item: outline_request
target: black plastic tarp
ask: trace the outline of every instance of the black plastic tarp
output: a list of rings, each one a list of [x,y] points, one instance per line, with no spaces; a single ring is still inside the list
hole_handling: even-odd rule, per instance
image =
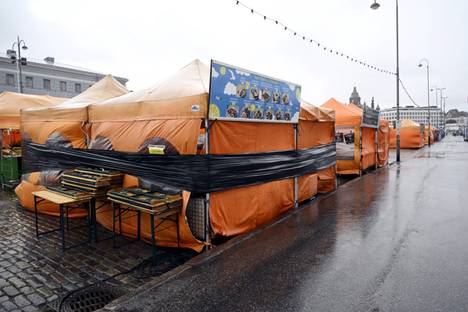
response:
[[[115,170],[131,175],[152,180],[168,186],[199,193],[206,193],[300,176],[318,171],[336,165],[336,147],[334,143],[302,150],[231,155],[186,155],[168,156],[121,152],[92,149],[78,149],[62,147],[54,147],[28,142],[23,142],[23,172],[27,173],[47,170],[68,169],[79,167],[103,168],[109,170]]]

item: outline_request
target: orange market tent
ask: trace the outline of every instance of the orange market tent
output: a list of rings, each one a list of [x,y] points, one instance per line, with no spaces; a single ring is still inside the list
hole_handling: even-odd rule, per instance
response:
[[[375,129],[365,127],[361,127],[362,121],[362,111],[358,108],[341,103],[335,99],[331,98],[321,106],[335,111],[336,125],[336,134],[340,136],[342,143],[337,144],[337,174],[361,174],[362,171],[376,165],[376,146]]]
[[[382,118],[379,121],[379,127],[377,131],[377,167],[385,167],[388,163],[389,149],[390,137],[390,133],[389,122]],[[357,106],[353,103],[349,103],[346,107],[351,109],[360,114],[362,114],[362,109]]]
[[[380,119],[379,128],[377,134],[377,163],[379,167],[383,167],[387,165],[389,160],[390,135],[389,121],[385,119]]]
[[[334,142],[335,136],[335,114],[333,110],[317,107],[302,100],[299,119],[298,130],[298,149],[303,149]],[[333,191],[336,186],[336,178],[335,171],[335,166],[322,170],[317,173],[299,177],[298,181],[299,185],[299,191],[298,198],[300,202],[308,199],[319,193],[327,193]]]
[[[431,125],[429,131],[429,127],[427,124],[424,128],[424,137],[425,145],[428,145],[429,141],[429,137],[430,139],[430,143],[431,145],[434,144],[435,140],[436,129]]]
[[[92,103],[125,94],[129,91],[116,80],[112,76],[108,75],[80,94],[75,97],[68,100],[59,105],[43,108],[38,108],[26,109],[21,111],[21,133],[24,140],[29,140],[33,142],[52,146],[56,146],[80,148],[86,148],[87,144],[88,129],[86,124],[88,119],[87,106]],[[15,190],[21,204],[28,209],[34,209],[32,192],[42,189],[44,185],[51,183],[57,183],[58,179],[57,171],[45,172],[37,172],[26,175],[24,175],[20,184]],[[39,212],[54,215],[59,215],[58,207],[49,203],[43,202],[38,207]]]
[[[164,144],[168,152],[176,154],[195,154],[207,148],[205,144],[205,130],[208,101],[209,76],[210,68],[197,60],[183,68],[176,74],[155,87],[136,93],[137,96],[127,95],[89,106],[89,118],[91,139],[90,144],[94,148],[110,149],[120,151],[148,153],[148,144]],[[244,233],[270,221],[282,213],[294,207],[294,179],[286,179],[209,193],[209,221],[212,233],[216,236],[230,236]],[[295,148],[294,125],[282,123],[277,124],[218,120],[209,124],[209,135],[210,141],[207,152],[211,154],[239,154],[291,150]],[[192,203],[204,198],[199,194],[189,194],[184,191],[184,207],[180,221],[182,246],[199,249],[203,246],[199,240],[206,239],[194,233],[187,215],[194,205]],[[176,246],[175,228],[169,228],[159,234],[156,240],[157,244],[167,246]],[[127,219],[122,224],[122,233],[135,236],[136,230],[135,220]],[[125,186],[145,184],[145,180],[127,176],[125,180]],[[102,224],[110,228],[112,216],[103,214],[97,220]],[[149,225],[142,224],[142,237],[149,237]]]
[[[421,125],[411,120],[406,119],[401,121],[400,136],[400,148],[409,149],[417,149],[423,147],[425,143],[424,138],[424,127]],[[396,129],[392,128],[390,131],[390,148],[396,148]]]
[[[58,104],[66,100],[63,98],[53,97],[46,95],[34,95],[11,92],[2,92],[0,95],[0,129],[8,129],[8,134],[4,132],[3,139],[3,146],[7,146],[20,143],[19,128],[20,130],[20,112],[22,109],[33,108],[41,108]]]

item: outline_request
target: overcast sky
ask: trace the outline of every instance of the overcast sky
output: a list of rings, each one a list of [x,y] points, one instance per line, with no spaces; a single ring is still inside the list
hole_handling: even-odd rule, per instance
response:
[[[395,106],[395,76],[375,72],[300,40],[273,23],[253,15],[230,0],[175,0],[167,1],[149,0],[145,1],[89,0],[72,1],[60,0],[3,0],[0,15],[0,50],[4,53],[19,34],[29,47],[25,56],[40,59],[52,55],[57,62],[129,78],[128,88],[135,90],[155,84],[196,58],[206,63],[214,59],[272,76],[301,84],[303,98],[319,106],[332,96],[346,103],[355,84],[362,98],[369,103],[372,95],[382,108]],[[427,105],[426,80],[425,70],[417,66],[422,57],[430,60],[431,86],[447,87],[447,107],[468,110],[468,16],[468,0],[400,0],[400,56],[401,78],[418,105]],[[290,0],[286,1],[244,0],[242,2],[335,50],[354,56],[373,65],[395,71],[395,0],[380,0],[381,8],[375,11],[370,9],[371,0]],[[401,105],[409,105],[410,101],[401,89]],[[433,105],[435,97],[432,92],[431,99]]]

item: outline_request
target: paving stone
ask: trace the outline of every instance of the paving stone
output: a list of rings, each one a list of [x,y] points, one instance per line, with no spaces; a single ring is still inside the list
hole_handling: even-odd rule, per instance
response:
[[[0,279],[0,289],[4,289],[2,288],[6,287],[10,285],[8,281],[4,279]]]
[[[27,284],[28,284],[32,287],[34,288],[38,288],[44,284],[42,283],[37,279],[33,277],[31,278],[26,280]]]
[[[10,266],[6,269],[10,272],[14,274],[16,274],[22,271],[17,267],[14,265],[11,266]]]
[[[7,296],[4,296],[0,297],[0,303],[5,302],[3,301],[9,300],[9,297]]]
[[[22,294],[27,295],[31,294],[31,293],[35,292],[35,289],[31,288],[33,287],[26,286],[22,288],[21,287],[20,291]]]
[[[32,304],[36,306],[39,306],[45,303],[46,302],[45,298],[40,295],[36,293],[34,293],[27,296],[28,300],[31,301]]]
[[[0,272],[0,278],[7,279],[8,279],[14,276],[11,272],[7,271],[3,271],[5,272]]]
[[[7,287],[6,287],[2,290],[10,297],[11,297],[15,296],[19,294],[19,291],[13,286],[9,286]]]
[[[36,309],[38,308],[32,305],[30,306],[24,307],[22,308],[23,312],[35,312],[39,311]]]
[[[17,288],[21,288],[27,285],[22,281],[22,280],[15,276],[15,277],[10,278],[8,281],[12,284]]]
[[[26,299],[26,297],[22,295],[19,295],[14,298],[14,300],[15,304],[20,307],[22,307],[30,305],[31,303],[30,301]]]
[[[17,309],[17,307],[14,303],[9,300],[10,301],[6,301],[2,303],[3,308],[7,311],[11,311],[15,309]]]

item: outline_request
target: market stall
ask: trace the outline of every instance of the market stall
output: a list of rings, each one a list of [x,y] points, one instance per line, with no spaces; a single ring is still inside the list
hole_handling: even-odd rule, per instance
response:
[[[152,148],[165,155],[194,155],[202,153],[210,155],[245,155],[296,150],[295,127],[299,118],[299,102],[292,103],[301,91],[284,84],[289,93],[282,93],[282,105],[274,92],[266,96],[264,89],[256,90],[252,84],[248,89],[246,78],[250,73],[218,64],[211,67],[211,78],[223,77],[219,91],[229,97],[247,97],[247,91],[251,92],[250,104],[244,107],[241,100],[231,101],[225,106],[220,102],[224,95],[215,95],[217,82],[210,81],[210,68],[197,60],[189,64],[173,76],[152,88],[89,106],[89,119],[91,139],[89,146],[98,149],[146,154],[151,153]],[[272,220],[295,206],[296,183],[294,178],[271,179],[263,183],[261,177],[252,176],[246,185],[230,186],[232,179],[226,178],[226,185],[222,185],[209,192],[184,192],[184,203],[180,218],[181,246],[199,249],[214,236],[231,236],[250,231]],[[161,184],[157,177],[135,177],[126,175],[123,187],[136,186],[178,192],[165,185]],[[318,133],[319,138],[310,139],[315,133],[306,134],[313,144],[330,142],[331,116],[324,110],[316,113],[324,123],[315,129],[326,128],[327,134]],[[175,247],[175,228],[168,228],[160,234],[156,244]],[[136,232],[136,222],[130,218],[122,222],[122,231],[128,235],[134,236]],[[111,226],[112,215],[102,213],[97,220],[107,227]],[[271,104],[260,109],[255,97],[258,93],[265,101],[271,99]],[[142,235],[148,239],[150,227],[147,220],[142,223]],[[329,181],[334,178],[327,172],[323,188],[329,188]],[[208,101],[210,85],[212,100]],[[333,161],[326,168],[333,167]],[[295,119],[295,123],[289,121]]]
[[[390,135],[389,122],[381,117],[379,121],[379,126],[376,133],[376,145],[377,155],[376,153],[377,161],[377,167],[383,167],[388,164],[389,146]],[[349,103],[346,107],[351,109],[359,114],[363,114],[363,110],[359,107],[353,103]]]
[[[87,106],[92,103],[118,96],[126,93],[129,91],[116,80],[112,76],[108,75],[75,97],[67,100],[59,105],[42,108],[35,108],[25,109],[21,111],[21,134],[24,141],[44,144],[51,147],[58,146],[63,147],[86,148],[89,131],[87,127],[88,116],[87,111]],[[20,200],[21,205],[32,210],[34,206],[32,192],[40,190],[45,186],[57,184],[60,171],[54,170],[47,170],[23,175],[22,180],[15,191]],[[58,206],[45,203],[38,206],[40,212],[58,216]]]
[[[379,128],[377,132],[377,164],[380,168],[388,165],[389,159],[390,137],[390,133],[389,122],[385,119],[381,118],[379,124]]]
[[[310,148],[324,144],[334,143],[335,138],[335,112],[331,110],[315,106],[302,100],[298,128],[298,149]],[[333,191],[336,187],[336,167],[332,166],[316,173],[304,176],[299,178],[299,201],[303,201],[312,197],[317,193],[327,193]]]
[[[400,148],[407,149],[417,149],[423,147],[425,143],[424,134],[424,126],[411,120],[406,119],[401,121],[400,134]],[[390,148],[396,148],[396,129],[391,127],[390,132]]]
[[[429,144],[429,140],[430,138],[430,143],[431,145],[435,143],[436,129],[431,125],[432,126],[425,125],[424,128],[424,137],[425,145],[427,145]]]
[[[322,107],[334,110],[336,119],[335,134],[337,145],[337,174],[361,174],[363,170],[370,168],[376,165],[376,128],[378,128],[378,112],[365,107],[365,111],[358,108],[347,106],[332,98],[321,106]]]
[[[66,99],[54,97],[46,95],[33,95],[10,92],[4,92],[0,94],[0,118],[1,144],[0,177],[2,183],[14,180],[18,180],[21,173],[21,148],[20,121],[20,112],[22,109],[35,108],[41,108],[57,104],[62,102]]]

